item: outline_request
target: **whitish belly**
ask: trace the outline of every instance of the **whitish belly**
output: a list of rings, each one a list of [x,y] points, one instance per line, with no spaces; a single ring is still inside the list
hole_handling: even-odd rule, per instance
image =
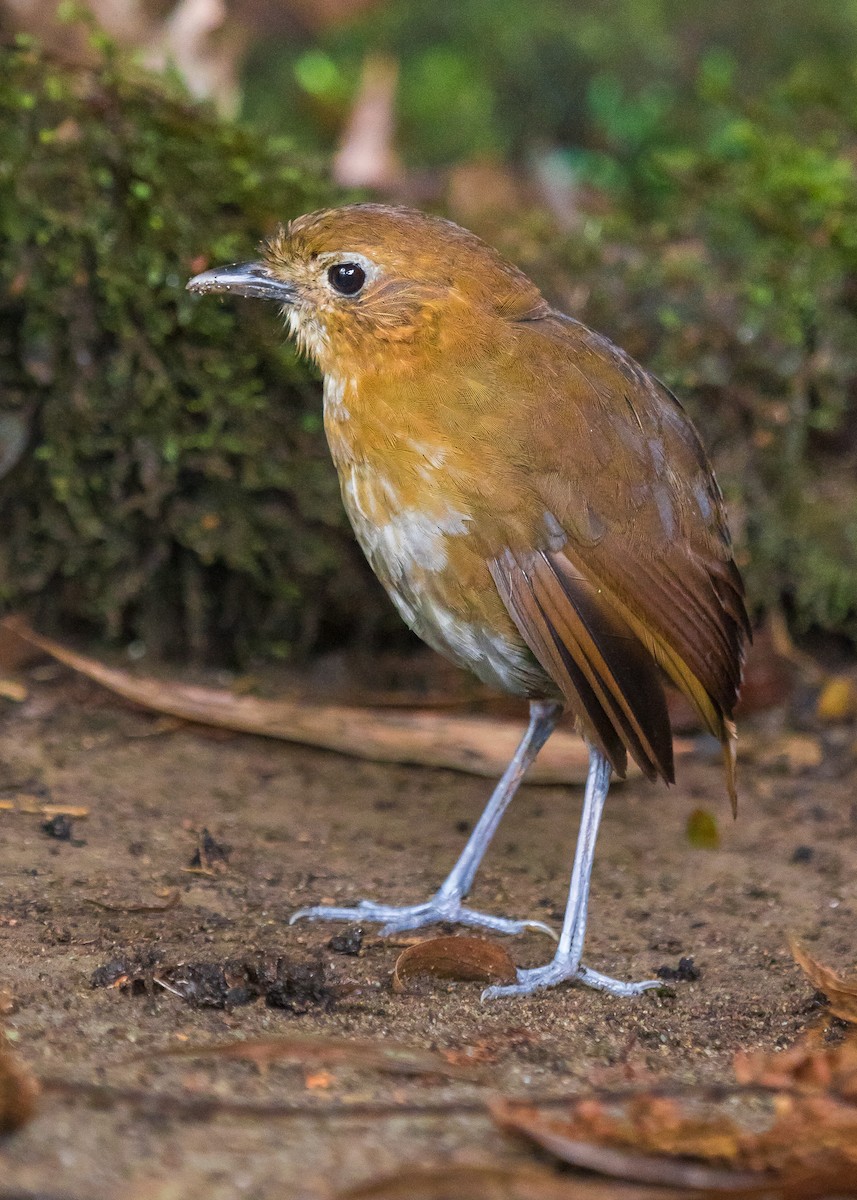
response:
[[[426,495],[426,505],[418,508],[404,504],[392,485],[362,463],[339,468],[344,503],[360,546],[406,624],[436,651],[475,674],[487,684],[517,695],[539,697],[554,695],[556,688],[515,631],[504,632],[455,610],[448,597],[455,584],[448,576],[450,540],[469,536],[471,516],[446,504],[437,494]]]

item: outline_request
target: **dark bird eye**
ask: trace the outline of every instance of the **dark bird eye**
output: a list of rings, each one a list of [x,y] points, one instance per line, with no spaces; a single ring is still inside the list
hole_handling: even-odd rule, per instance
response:
[[[327,273],[329,282],[336,292],[346,296],[354,296],[362,289],[366,280],[366,274],[363,268],[356,263],[346,262],[331,267]]]

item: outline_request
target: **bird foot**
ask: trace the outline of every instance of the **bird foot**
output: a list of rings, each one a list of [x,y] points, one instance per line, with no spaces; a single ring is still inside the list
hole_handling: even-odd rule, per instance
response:
[[[302,908],[291,915],[289,925],[301,919],[316,920],[335,920],[351,922],[372,922],[381,924],[380,935],[387,935],[438,923],[446,923],[481,927],[499,933],[514,934],[533,929],[546,933],[556,941],[558,936],[547,924],[534,920],[514,920],[476,911],[462,905],[458,899],[437,894],[425,903],[410,906],[396,907],[363,900],[352,908],[321,905]]]
[[[546,965],[531,969],[518,969],[516,984],[491,986],[483,991],[482,1000],[511,995],[529,995],[537,991],[567,981],[581,983],[596,990],[603,991],[618,997],[629,997],[641,994],[645,991],[663,986],[662,980],[647,980],[636,982],[625,982],[600,973],[568,959],[558,957]]]

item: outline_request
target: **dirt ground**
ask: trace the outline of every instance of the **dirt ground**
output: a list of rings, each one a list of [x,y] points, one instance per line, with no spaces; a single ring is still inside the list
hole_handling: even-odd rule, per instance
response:
[[[454,1105],[492,1093],[547,1094],[654,1074],[687,1081],[725,1079],[736,1047],[785,1047],[818,1017],[819,1001],[790,958],[785,934],[798,931],[818,956],[845,969],[853,964],[857,873],[857,806],[852,728],[788,735],[770,714],[745,723],[749,751],[741,775],[742,807],[737,823],[730,819],[717,757],[706,744],[679,765],[679,783],[670,790],[634,780],[611,791],[596,858],[586,959],[591,965],[633,979],[692,955],[700,978],[629,1002],[569,986],[536,996],[480,1003],[480,984],[427,981],[404,995],[391,991],[391,971],[401,947],[366,934],[358,956],[330,947],[339,926],[286,923],[292,909],[321,899],[347,903],[366,896],[400,902],[426,898],[448,868],[490,790],[488,781],[444,771],[376,765],[264,739],[168,727],[56,667],[27,674],[24,703],[0,702],[0,795],[84,806],[89,816],[46,829],[39,814],[0,810],[0,1008],[15,1051],[48,1084],[34,1121],[0,1143],[0,1188],[85,1200],[274,1200],[314,1200],[413,1163],[533,1161],[527,1146],[497,1131],[482,1112]],[[474,888],[473,905],[510,915],[560,920],[576,829],[581,788],[525,787],[507,816]],[[245,1062],[154,1057],[165,1047],[292,1033],[346,1035],[481,1058],[482,1081],[395,1077],[359,1067],[275,1064],[264,1072]],[[61,1091],[57,1079],[116,1085],[148,1095],[284,1103],[309,1110],[291,1118],[173,1111],[168,1103],[131,1103]],[[223,963],[232,963],[227,1008],[186,1002],[188,964],[209,964],[214,1002]],[[695,850],[686,835],[689,813],[698,807],[717,815],[721,847]],[[324,1111],[374,1099],[436,1108],[389,1117]],[[546,960],[552,946],[542,935],[502,939],[522,966]],[[279,983],[280,1008],[248,999],[248,962]],[[130,972],[135,987],[92,986],[105,983]],[[164,912],[132,910],[160,905],[177,890],[177,902]],[[174,983],[172,991],[151,982],[155,974]],[[203,828],[214,842],[198,852]]]

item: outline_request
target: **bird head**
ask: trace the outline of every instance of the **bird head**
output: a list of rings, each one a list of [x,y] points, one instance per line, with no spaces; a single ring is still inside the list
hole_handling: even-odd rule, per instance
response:
[[[399,350],[470,341],[478,329],[489,341],[492,321],[531,318],[548,310],[545,300],[526,276],[473,234],[451,222],[409,209],[364,203],[321,211],[296,218],[263,244],[261,261],[218,268],[196,275],[186,286],[197,293],[223,292],[277,301],[300,345],[326,372],[347,358],[383,358],[394,342]]]

